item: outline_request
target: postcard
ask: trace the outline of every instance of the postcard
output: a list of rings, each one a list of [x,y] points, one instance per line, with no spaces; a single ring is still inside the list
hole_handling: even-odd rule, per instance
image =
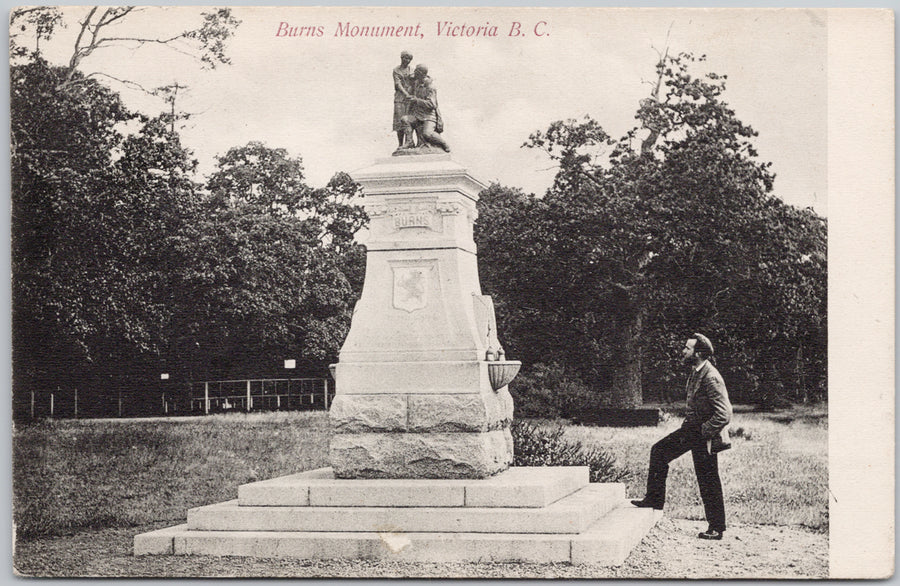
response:
[[[667,578],[887,578],[894,572],[894,52],[892,11],[875,9],[33,6],[10,11],[13,572],[38,577]]]

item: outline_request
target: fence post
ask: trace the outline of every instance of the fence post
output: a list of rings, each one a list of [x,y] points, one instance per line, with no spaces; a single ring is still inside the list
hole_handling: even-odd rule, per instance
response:
[[[250,412],[252,408],[251,387],[251,381],[247,379],[246,388],[246,412]]]
[[[209,413],[209,384],[207,380],[204,384],[204,412],[207,416]]]
[[[77,420],[78,414],[78,395],[77,388],[75,388],[74,391],[74,418],[76,418]]]
[[[329,383],[328,379],[324,379],[324,406],[326,411],[328,411],[329,407],[328,403],[329,401]]]
[[[51,391],[50,398],[50,417],[52,418],[54,414],[54,395]]]
[[[31,390],[31,396],[30,407],[31,419],[34,419],[35,399],[35,394],[33,390]]]

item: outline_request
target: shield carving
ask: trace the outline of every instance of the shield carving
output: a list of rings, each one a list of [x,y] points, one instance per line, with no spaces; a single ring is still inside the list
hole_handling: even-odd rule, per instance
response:
[[[399,309],[411,312],[424,308],[427,303],[427,273],[430,267],[398,267],[393,268],[393,307]]]

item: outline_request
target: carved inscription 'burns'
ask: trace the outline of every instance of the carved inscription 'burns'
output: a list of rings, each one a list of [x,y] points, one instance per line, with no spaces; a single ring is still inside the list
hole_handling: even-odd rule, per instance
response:
[[[422,227],[431,228],[432,212],[430,211],[421,210],[421,211],[398,212],[393,215],[394,224],[394,228],[398,229],[414,227]]]

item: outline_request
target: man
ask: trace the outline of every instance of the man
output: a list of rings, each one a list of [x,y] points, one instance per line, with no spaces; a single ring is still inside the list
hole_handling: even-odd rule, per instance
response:
[[[691,450],[706,517],[709,525],[708,530],[699,534],[700,539],[721,540],[726,527],[723,492],[718,470],[718,452],[730,447],[726,430],[732,415],[732,409],[724,382],[720,374],[709,360],[714,354],[713,346],[708,338],[700,334],[694,334],[686,343],[682,353],[684,362],[692,366],[687,385],[687,414],[681,428],[656,443],[651,450],[646,496],[641,500],[631,501],[634,506],[662,509],[665,502],[666,481],[670,462]]]
[[[451,150],[440,134],[443,130],[443,125],[437,101],[437,93],[431,79],[428,75],[428,69],[424,64],[420,64],[415,67],[413,78],[413,89],[408,104],[408,113],[401,118],[401,125],[404,135],[404,142],[402,148],[422,147],[428,145],[438,146],[447,152]],[[419,142],[414,146],[412,138],[414,130]]]
[[[403,142],[404,136],[401,121],[402,117],[407,114],[408,102],[411,97],[410,93],[411,87],[412,73],[409,66],[413,58],[412,54],[406,51],[401,51],[401,64],[393,69],[393,80],[395,92],[394,97],[393,129],[397,134],[399,146],[403,146]]]

